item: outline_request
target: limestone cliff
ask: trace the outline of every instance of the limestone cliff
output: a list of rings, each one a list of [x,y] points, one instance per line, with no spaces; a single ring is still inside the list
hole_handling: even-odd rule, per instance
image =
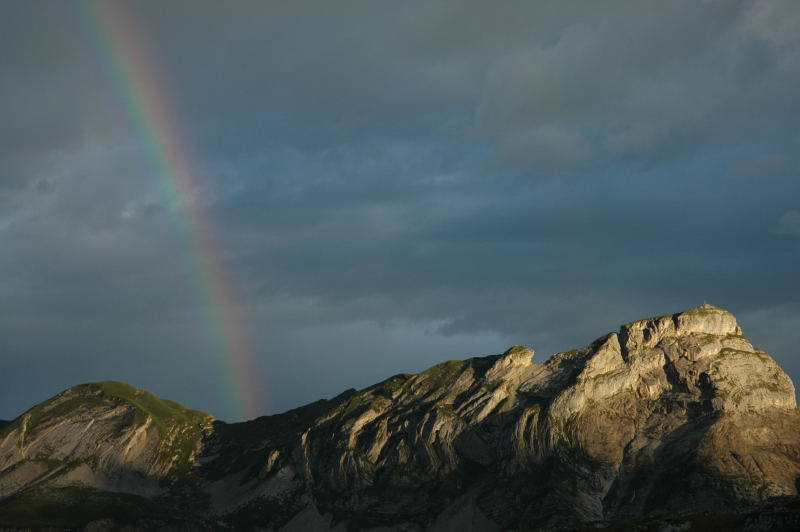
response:
[[[103,382],[76,386],[36,406],[0,430],[0,499],[27,489],[45,486],[89,486],[105,490],[131,493],[146,496],[157,496],[165,492],[159,480],[184,479],[191,470],[195,453],[201,450],[203,432],[211,430],[213,418],[201,412],[190,410],[123,383]]]
[[[751,345],[730,313],[708,305],[684,312],[633,322],[583,348],[556,354],[543,363],[533,363],[533,350],[518,345],[499,355],[443,363],[416,375],[398,375],[376,385],[282,414],[231,426],[173,404],[168,412],[155,413],[153,400],[137,400],[137,392],[111,393],[101,384],[70,389],[0,429],[0,498],[0,510],[17,508],[12,501],[52,497],[53,490],[77,486],[134,494],[170,513],[195,516],[192,526],[284,529],[399,527],[406,529],[460,529],[551,528],[575,523],[693,512],[730,513],[752,508],[771,498],[796,495],[800,469],[800,418],[791,381],[769,356]]]

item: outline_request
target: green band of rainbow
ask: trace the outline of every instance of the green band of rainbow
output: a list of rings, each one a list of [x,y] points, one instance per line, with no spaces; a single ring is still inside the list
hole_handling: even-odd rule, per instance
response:
[[[194,196],[198,188],[197,173],[192,164],[193,158],[180,127],[179,121],[154,55],[147,50],[144,33],[138,30],[136,18],[126,10],[124,2],[96,1],[83,4],[83,15],[125,113],[144,147],[161,192],[168,204],[173,206],[174,217],[187,239],[196,268],[195,274],[209,312],[212,333],[231,387],[232,406],[240,418],[250,419],[264,413],[262,394],[258,381],[255,352],[231,284],[222,266],[221,251],[215,238],[212,221]]]

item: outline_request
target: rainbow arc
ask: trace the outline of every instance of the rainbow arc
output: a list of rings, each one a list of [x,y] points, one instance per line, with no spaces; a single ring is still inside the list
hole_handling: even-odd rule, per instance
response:
[[[210,330],[232,388],[233,406],[240,418],[250,419],[264,413],[263,397],[258,382],[257,356],[233,287],[223,266],[222,251],[215,234],[213,221],[201,201],[196,201],[195,194],[200,188],[199,172],[190,148],[155,56],[148,48],[144,33],[139,30],[136,18],[126,7],[124,2],[97,1],[82,3],[84,16],[122,108],[143,147],[161,193],[173,210],[174,216],[188,242],[188,249],[196,266],[196,279],[209,312]]]

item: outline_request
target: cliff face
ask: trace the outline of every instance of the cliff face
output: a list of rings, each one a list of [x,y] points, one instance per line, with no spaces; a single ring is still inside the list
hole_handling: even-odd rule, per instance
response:
[[[103,490],[125,492],[146,496],[158,496],[164,493],[161,480],[183,479],[190,474],[195,454],[201,449],[203,432],[211,430],[213,418],[207,414],[187,409],[175,403],[158,398],[149,393],[119,382],[104,382],[76,386],[36,406],[0,430],[0,498],[14,495],[22,490],[41,487],[89,486]]]
[[[230,426],[184,408],[156,415],[136,398],[88,387],[70,389],[0,429],[0,497],[36,493],[55,487],[77,485],[138,494],[180,512],[203,516],[201,524],[294,529],[389,526],[456,530],[466,524],[482,529],[554,527],[570,523],[694,511],[731,512],[775,496],[796,495],[800,466],[800,418],[791,381],[769,356],[750,345],[732,315],[708,304],[685,312],[631,323],[583,348],[554,355],[544,363],[532,363],[533,350],[517,345],[501,355],[447,362],[416,375],[398,375],[371,387],[279,415]]]

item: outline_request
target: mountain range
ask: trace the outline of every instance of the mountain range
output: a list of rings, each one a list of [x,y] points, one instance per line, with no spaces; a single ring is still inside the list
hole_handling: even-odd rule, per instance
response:
[[[502,354],[444,362],[418,374],[399,374],[362,390],[353,390],[284,413],[231,424],[117,381],[77,385],[35,406],[12,421],[0,421],[0,528],[212,530],[481,530],[708,529],[777,530],[799,528],[800,417],[791,380],[769,355],[751,345],[730,312],[706,304],[695,309],[631,322],[583,347],[555,354],[537,363],[532,349],[515,345]]]

